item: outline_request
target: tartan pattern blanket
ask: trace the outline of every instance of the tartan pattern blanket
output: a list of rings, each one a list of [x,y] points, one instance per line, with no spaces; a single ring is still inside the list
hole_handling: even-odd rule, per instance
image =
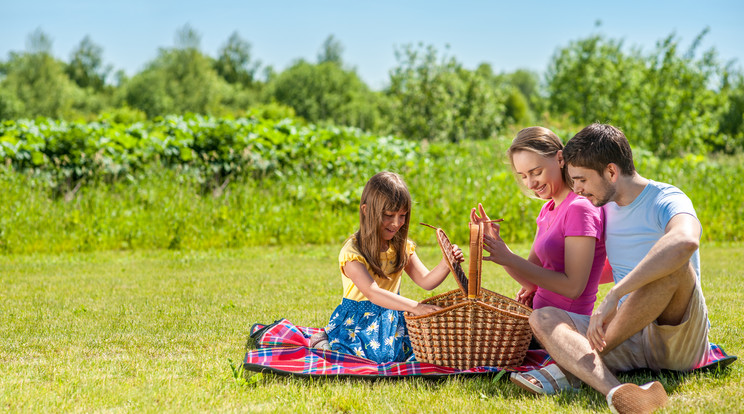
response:
[[[255,324],[250,331],[250,337],[257,349],[249,349],[246,354],[243,366],[248,370],[261,372],[266,371],[282,374],[302,376],[383,377],[387,378],[413,376],[438,377],[456,375],[473,375],[496,374],[501,371],[510,372],[523,372],[547,366],[554,363],[545,350],[529,350],[523,364],[518,367],[502,368],[485,366],[462,370],[414,361],[410,362],[395,362],[379,364],[367,359],[334,351],[308,348],[308,337],[322,329],[318,328],[296,326],[284,318],[269,325]],[[736,360],[736,356],[729,356],[717,345],[711,343],[707,363],[695,368],[698,370],[707,370],[725,367]]]

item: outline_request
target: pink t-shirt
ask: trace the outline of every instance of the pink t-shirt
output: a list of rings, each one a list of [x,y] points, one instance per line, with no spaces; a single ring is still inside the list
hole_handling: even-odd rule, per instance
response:
[[[538,286],[533,301],[533,309],[549,306],[556,307],[574,313],[590,315],[595,304],[599,280],[605,261],[606,255],[603,232],[604,222],[604,214],[602,209],[594,206],[585,198],[570,192],[567,198],[556,208],[553,200],[548,201],[542,208],[536,221],[538,229],[533,246],[535,252],[541,263],[542,267],[559,272],[565,272],[565,237],[574,236],[585,236],[594,237],[596,241],[594,258],[589,278],[582,294],[577,299],[571,299]]]

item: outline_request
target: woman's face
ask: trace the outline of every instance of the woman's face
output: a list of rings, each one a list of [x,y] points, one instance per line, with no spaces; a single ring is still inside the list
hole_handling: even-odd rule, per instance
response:
[[[512,161],[515,171],[521,178],[524,185],[538,197],[542,199],[551,199],[562,191],[565,187],[561,168],[563,164],[562,151],[560,151],[553,156],[545,157],[531,151],[522,150],[512,153]]]

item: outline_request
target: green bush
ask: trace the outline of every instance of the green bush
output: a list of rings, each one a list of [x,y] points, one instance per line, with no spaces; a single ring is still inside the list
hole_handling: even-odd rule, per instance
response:
[[[195,117],[167,117],[148,123],[125,125],[94,123],[86,125],[23,121],[0,134],[0,150],[15,150],[12,159],[6,151],[0,173],[3,201],[0,205],[0,251],[7,253],[119,249],[201,249],[264,245],[341,243],[358,225],[358,204],[365,181],[379,170],[397,171],[406,179],[414,200],[410,238],[423,245],[436,243],[431,229],[415,224],[422,221],[445,229],[455,243],[464,245],[468,239],[467,221],[470,209],[482,201],[492,218],[503,217],[502,236],[509,242],[529,242],[534,237],[535,219],[543,201],[524,197],[503,155],[511,139],[503,138],[455,143],[423,143],[365,134],[358,130],[299,125],[291,120],[278,121],[210,119]],[[730,177],[744,174],[741,156],[712,159],[701,156],[661,159],[646,150],[634,149],[639,172],[646,177],[675,184],[690,196],[702,221],[705,240],[740,241],[744,232],[744,222],[734,218],[744,216],[744,189],[729,184]],[[54,197],[54,180],[82,170],[91,173],[58,197]],[[73,156],[56,155],[57,159],[77,159],[75,163],[50,162],[49,153],[62,154],[63,150]],[[47,149],[45,138],[61,131],[63,139]],[[215,179],[213,187],[204,184]]]

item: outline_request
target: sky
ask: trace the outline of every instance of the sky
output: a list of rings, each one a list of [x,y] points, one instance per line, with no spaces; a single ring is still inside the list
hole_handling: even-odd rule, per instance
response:
[[[715,48],[722,63],[734,60],[736,68],[744,68],[744,2],[735,0],[709,0],[704,2],[685,0],[570,1],[500,1],[378,0],[374,1],[304,0],[225,1],[159,0],[0,0],[0,60],[7,60],[10,52],[26,51],[29,35],[39,29],[52,39],[52,54],[65,62],[86,35],[103,49],[103,61],[132,77],[157,56],[159,48],[175,47],[176,33],[187,24],[200,35],[202,52],[213,57],[235,31],[250,44],[253,59],[280,72],[301,58],[314,63],[324,41],[332,34],[343,46],[343,60],[347,67],[353,68],[370,87],[379,91],[387,85],[390,72],[397,64],[394,52],[406,45],[431,45],[471,69],[488,62],[496,73],[527,69],[543,74],[556,50],[597,33],[647,52],[653,51],[657,42],[674,33],[685,50],[700,32],[709,27],[700,49]]]

